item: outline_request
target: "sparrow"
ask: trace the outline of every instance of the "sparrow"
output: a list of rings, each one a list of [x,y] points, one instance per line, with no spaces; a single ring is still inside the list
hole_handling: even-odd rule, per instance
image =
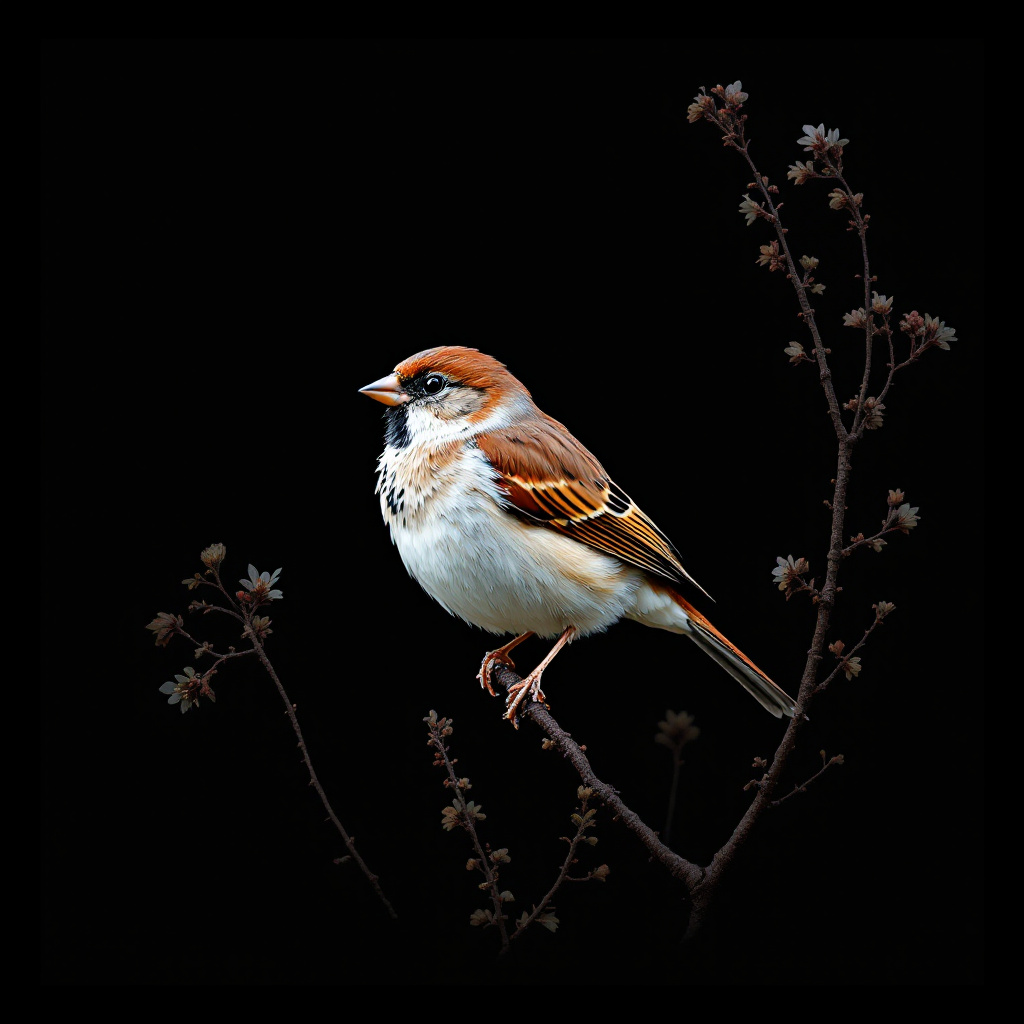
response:
[[[498,664],[514,667],[509,652],[531,636],[556,640],[548,655],[507,694],[506,717],[518,727],[518,712],[525,699],[544,702],[541,676],[558,652],[575,638],[601,632],[623,618],[688,636],[775,717],[794,716],[796,703],[688,601],[683,592],[695,588],[709,595],[686,571],[672,542],[611,478],[599,462],[565,426],[540,410],[525,387],[499,360],[467,346],[443,346],[424,350],[400,362],[393,371],[359,390],[385,405],[385,448],[378,461],[377,487],[383,517],[408,573],[448,612],[492,634],[513,634],[513,639],[484,656],[477,678],[493,697],[492,674]]]

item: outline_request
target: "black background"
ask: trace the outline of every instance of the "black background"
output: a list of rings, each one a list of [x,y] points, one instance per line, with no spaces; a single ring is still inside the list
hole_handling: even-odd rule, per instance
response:
[[[52,40],[42,48],[42,981],[46,984],[961,984],[981,981],[982,623],[982,134],[969,128],[983,72],[977,39],[686,39],[645,40]],[[604,811],[581,868],[610,864],[608,882],[568,886],[557,894],[558,933],[534,929],[498,961],[494,934],[466,924],[483,899],[465,865],[468,837],[439,828],[446,797],[421,720],[431,708],[454,719],[453,752],[485,813],[482,837],[512,854],[502,879],[524,909],[544,893],[563,854],[578,781],[529,724],[516,733],[473,679],[490,638],[449,617],[408,579],[382,525],[374,489],[382,410],[356,392],[411,353],[440,342],[474,345],[502,359],[674,539],[689,570],[715,597],[713,621],[794,693],[814,621],[806,600],[786,602],[771,583],[776,555],[805,556],[823,577],[834,448],[816,371],[789,365],[782,348],[803,335],[789,284],[754,263],[769,230],[736,212],[752,175],[709,125],[684,119],[697,88],[743,79],[754,160],[781,189],[795,253],[821,257],[819,312],[842,400],[855,394],[862,344],[840,315],[862,304],[855,240],[817,182],[796,189],[785,178],[805,122],[841,129],[850,183],[864,194],[877,290],[955,327],[960,341],[897,377],[881,430],[856,452],[847,533],[876,529],[891,487],[920,509],[920,528],[845,563],[831,639],[856,642],[880,599],[898,607],[864,652],[861,678],[836,682],[814,706],[789,782],[814,774],[822,748],[847,760],[760,824],[723,889],[717,915],[699,940],[680,946],[680,896],[662,868]],[[596,770],[655,829],[663,823],[671,758],[651,740],[667,708],[692,712],[703,734],[687,751],[674,848],[705,863],[744,811],[754,755],[769,757],[783,729],[683,638],[626,623],[564,651],[544,678],[554,715],[588,750]],[[343,852],[307,782],[279,698],[256,663],[242,660],[217,675],[218,700],[182,717],[157,688],[196,659],[185,640],[157,649],[144,626],[159,611],[184,612],[200,550],[216,540],[228,545],[227,579],[283,566],[268,653],[286,683],[326,790],[401,917],[390,922],[356,870],[330,863]],[[234,635],[205,617],[189,625],[224,646]],[[533,641],[518,662],[525,672],[546,650]]]

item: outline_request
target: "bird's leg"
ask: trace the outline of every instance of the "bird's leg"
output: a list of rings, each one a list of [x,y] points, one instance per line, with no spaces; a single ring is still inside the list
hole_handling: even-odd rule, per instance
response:
[[[504,664],[511,668],[515,667],[513,662],[509,656],[509,652],[522,642],[533,635],[532,631],[518,636],[504,646],[485,654],[477,676],[482,688],[486,688],[491,696],[497,696],[491,684],[491,677],[495,664]]]
[[[506,716],[518,729],[518,724],[516,720],[518,708],[529,694],[534,701],[543,702],[545,697],[540,687],[541,676],[543,672],[564,645],[574,639],[577,634],[576,626],[569,626],[562,633],[549,653],[543,660],[524,680],[510,687],[508,692]]]

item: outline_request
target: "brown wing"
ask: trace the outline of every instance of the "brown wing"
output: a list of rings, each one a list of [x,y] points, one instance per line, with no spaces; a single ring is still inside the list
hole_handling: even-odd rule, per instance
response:
[[[543,414],[522,424],[498,430],[477,439],[478,446],[494,467],[510,504],[528,517],[581,542],[676,583],[687,581],[702,589],[684,569],[673,546],[653,521],[612,481],[596,458],[557,421]]]

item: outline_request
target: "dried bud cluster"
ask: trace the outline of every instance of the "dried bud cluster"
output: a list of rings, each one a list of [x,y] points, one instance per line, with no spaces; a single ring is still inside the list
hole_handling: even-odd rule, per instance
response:
[[[166,646],[174,634],[182,629],[183,623],[182,617],[165,612],[161,612],[145,627],[155,632],[155,644],[159,646]]]
[[[934,346],[949,351],[951,342],[958,341],[954,329],[946,326],[943,321],[933,318],[928,314],[920,315],[916,310],[908,314],[899,323],[900,330],[911,336],[912,352],[916,355]]]
[[[723,114],[727,116],[737,111],[748,98],[748,94],[742,91],[742,84],[739,80],[727,86],[717,85],[711,89],[709,96],[703,86],[687,109],[687,120],[691,123],[705,118],[716,123],[721,123]],[[721,107],[716,103],[715,96],[721,101]]]
[[[226,556],[226,546],[220,543],[216,543],[209,546],[202,551],[200,555],[200,559],[208,568],[213,569],[217,568],[223,561]]]

